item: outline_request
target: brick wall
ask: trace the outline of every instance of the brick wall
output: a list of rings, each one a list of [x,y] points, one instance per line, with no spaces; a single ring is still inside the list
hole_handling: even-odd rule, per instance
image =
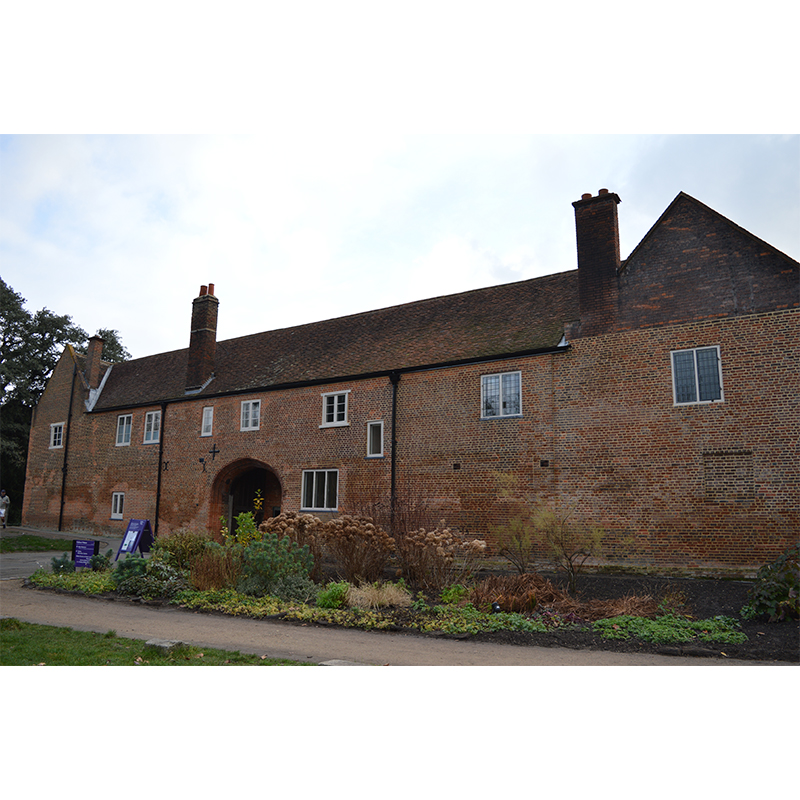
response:
[[[618,329],[634,328],[800,307],[800,276],[797,263],[690,197],[681,194],[627,260],[620,274]]]
[[[504,361],[403,374],[397,390],[397,485],[399,497],[424,497],[430,525],[439,520],[491,538],[492,528],[537,502],[575,508],[575,518],[604,528],[606,553],[613,561],[664,566],[758,566],[798,540],[800,497],[797,445],[800,440],[800,365],[798,355],[798,310],[658,327],[577,339],[567,351]],[[221,398],[186,400],[167,405],[162,421],[164,444],[159,523],[161,532],[183,526],[217,530],[232,487],[246,470],[256,467],[268,470],[267,492],[279,491],[282,510],[300,510],[302,469],[339,469],[339,512],[356,512],[378,497],[388,502],[391,473],[392,385],[388,378]],[[130,518],[155,518],[159,444],[142,444],[145,414],[159,406],[135,408],[130,446],[115,447],[117,412],[85,414],[77,388],[64,509],[66,530],[122,531]],[[57,525],[63,450],[49,450],[49,422],[65,420],[72,364],[62,359],[38,408],[31,440],[24,523],[48,528]],[[670,350],[719,345],[722,363],[724,403],[673,406]],[[480,375],[518,370],[522,373],[522,417],[480,419]],[[322,429],[322,393],[349,390],[349,426]],[[366,458],[366,422],[384,420],[384,458]],[[241,401],[261,399],[261,423],[258,431],[239,431]],[[110,521],[111,493],[126,492],[124,521]],[[200,437],[202,407],[214,405],[214,436]]]

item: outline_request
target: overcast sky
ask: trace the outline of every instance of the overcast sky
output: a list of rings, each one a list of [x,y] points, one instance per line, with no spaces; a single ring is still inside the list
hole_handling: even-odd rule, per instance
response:
[[[3,202],[0,208],[0,259],[3,279],[24,297],[31,312],[43,307],[70,315],[83,329],[115,328],[134,357],[188,346],[191,303],[201,284],[214,283],[220,301],[219,340],[576,268],[573,201],[603,187],[620,194],[621,251],[625,258],[679,191],[687,192],[791,256],[800,258],[800,136],[751,136],[335,135],[233,136],[3,136],[0,145]]]
[[[622,0],[613,7],[581,0],[551,8],[528,2],[358,2],[246,2],[231,0],[223,6],[142,0],[134,5],[34,0],[4,6],[0,28],[0,71],[6,76],[0,114],[0,274],[34,311],[46,306],[91,332],[115,328],[134,358],[188,346],[191,304],[201,285],[214,282],[220,302],[218,338],[223,339],[576,268],[573,201],[604,187],[620,195],[621,255],[628,254],[679,192],[685,191],[795,258],[800,258],[800,143],[796,94],[795,33],[785,3],[763,0],[757,11],[728,4],[675,1],[668,14]],[[665,131],[666,135],[597,135],[624,130]],[[541,131],[587,131],[581,135],[546,135]]]

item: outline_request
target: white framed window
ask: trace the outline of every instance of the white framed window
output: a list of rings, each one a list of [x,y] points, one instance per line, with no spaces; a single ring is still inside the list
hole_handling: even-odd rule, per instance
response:
[[[145,418],[144,438],[143,441],[145,444],[158,443],[160,438],[161,411],[154,411],[152,412],[147,412]]]
[[[121,492],[112,492],[111,515],[111,519],[119,520],[123,519],[124,505],[125,494]]]
[[[322,423],[320,427],[344,426],[349,425],[348,418],[348,397],[350,390],[343,392],[321,394],[323,407],[322,412]]]
[[[485,375],[481,377],[481,418],[491,418],[511,416],[518,416],[522,415],[521,402],[521,371]]]
[[[116,437],[116,446],[123,446],[130,445],[131,439],[132,415],[120,415],[118,417]]]
[[[303,473],[301,510],[316,511],[332,511],[338,509],[338,470],[307,470]]]
[[[367,423],[367,457],[383,457],[383,421],[372,421]]]
[[[240,431],[253,430],[258,430],[260,426],[260,400],[254,400],[250,401],[243,401],[241,404],[241,420]]]
[[[674,405],[700,404],[723,401],[721,361],[719,346],[679,350],[671,352]]]
[[[54,423],[50,425],[50,443],[49,445],[50,449],[61,448],[63,447],[64,422],[59,423]]]
[[[208,437],[212,435],[213,431],[213,427],[214,407],[204,407],[202,412],[201,433],[201,437]]]

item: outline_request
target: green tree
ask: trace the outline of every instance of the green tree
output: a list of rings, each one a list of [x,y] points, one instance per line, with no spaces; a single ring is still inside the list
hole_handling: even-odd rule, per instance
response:
[[[131,354],[123,345],[117,330],[101,328],[97,331],[97,335],[101,337],[104,342],[101,356],[102,360],[112,363],[120,363],[131,359]]]
[[[18,520],[21,511],[32,410],[45,388],[48,380],[66,345],[70,344],[83,351],[88,341],[88,334],[73,322],[70,316],[56,314],[45,308],[32,314],[25,307],[25,299],[0,278],[0,486],[6,489],[11,499],[11,519]],[[103,359],[113,362],[128,360],[130,355],[123,345],[116,330],[102,329],[97,333],[104,339]]]

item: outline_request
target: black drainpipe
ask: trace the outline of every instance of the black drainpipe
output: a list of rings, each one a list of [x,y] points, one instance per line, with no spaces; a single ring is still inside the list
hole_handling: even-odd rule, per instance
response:
[[[64,452],[62,468],[62,478],[59,519],[57,531],[61,532],[62,530],[65,499],[65,492],[68,464],[69,439],[73,406],[74,388],[77,371],[77,364],[74,364],[71,386],[68,416],[64,438]]]
[[[161,415],[159,437],[159,452],[155,511],[155,518],[153,530],[153,536],[157,538],[159,523],[160,501],[162,478],[164,444],[165,434],[165,424],[167,403],[161,402]]]
[[[396,475],[397,459],[396,455],[397,445],[396,425],[397,415],[397,398],[398,386],[401,376],[399,372],[391,372],[389,376],[392,386],[392,423],[391,446],[391,477],[390,500],[390,522],[393,533],[396,507]]]

